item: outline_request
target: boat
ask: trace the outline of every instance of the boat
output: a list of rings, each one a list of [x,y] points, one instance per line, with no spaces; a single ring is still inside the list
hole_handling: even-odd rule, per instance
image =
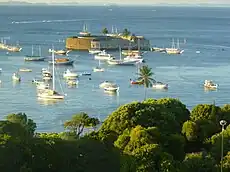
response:
[[[80,32],[78,33],[82,36],[88,36],[92,33],[88,32],[87,25],[85,23],[83,26],[83,30]]]
[[[42,68],[42,75],[47,74],[51,74],[52,75],[50,71],[48,71],[50,70],[46,68]]]
[[[7,50],[11,52],[19,52],[23,49],[21,47],[7,46]]]
[[[83,72],[79,75],[84,76],[90,76],[92,74],[89,72]]]
[[[61,55],[66,55],[71,51],[69,50],[58,50],[50,49],[48,50],[50,54],[51,53],[54,52],[54,54]]]
[[[130,84],[135,85],[143,85],[144,84],[143,80],[137,79],[130,79]],[[136,69],[137,71],[136,76],[137,74],[136,78],[140,77],[139,76],[139,64],[138,64]]]
[[[66,81],[68,85],[73,86],[73,85],[77,85],[79,81],[77,80],[68,80]]]
[[[25,55],[27,56],[23,59],[26,61],[43,61],[47,58],[44,57],[41,57],[41,49],[39,45],[39,55],[34,55],[33,48],[33,44],[32,46],[32,54],[30,55]]]
[[[22,68],[18,70],[21,72],[32,72],[32,69],[26,68]]]
[[[99,63],[97,67],[93,68],[93,71],[96,72],[104,72],[105,70],[105,69],[100,67],[100,61],[99,59]]]
[[[205,88],[212,89],[217,89],[218,88],[218,84],[216,84],[211,80],[205,80],[204,85]]]
[[[116,92],[120,89],[119,88],[116,84],[110,84],[112,85],[108,85],[104,87],[104,91],[109,92]]]
[[[99,86],[100,88],[104,88],[109,86],[110,85],[114,85],[114,83],[110,81],[106,81],[102,82]]]
[[[179,47],[179,40],[177,40],[177,48],[175,47],[174,38],[172,41],[172,47],[171,48],[167,48],[165,49],[167,54],[181,54],[185,51],[183,49],[182,51]]]
[[[89,50],[89,54],[94,54],[92,55],[98,54],[102,52],[100,49],[89,49],[88,52]]]
[[[0,74],[2,72],[2,68],[0,68]]]
[[[138,50],[122,50],[122,55],[126,56],[130,55],[141,54],[142,56],[143,53]]]
[[[121,58],[121,49],[120,52],[120,59],[114,59],[116,58],[110,59],[106,62],[110,65],[121,65],[125,66],[130,65],[134,65],[138,63],[140,63],[141,60],[137,59],[127,59],[129,60],[125,59],[127,60]]]
[[[156,82],[152,84],[152,88],[157,89],[168,89],[168,84],[167,84],[160,82]]]
[[[74,78],[78,77],[78,74],[69,70],[68,68],[63,74],[63,77],[66,78]]]
[[[152,51],[165,53],[166,51],[166,49],[165,48],[153,47],[152,46],[151,51]]]
[[[96,54],[94,58],[97,60],[108,60],[113,58],[115,57],[111,54],[108,54],[104,49],[103,51],[97,54]]]
[[[73,65],[74,61],[69,59],[70,58],[58,58],[53,61],[48,61],[49,64],[53,64],[54,63],[56,65]]]
[[[37,96],[39,97],[37,98],[46,99],[64,99],[64,95],[63,95],[59,93],[55,90],[55,69],[54,65],[55,67],[54,63],[55,65],[54,60],[54,52],[52,52],[53,69],[52,73],[53,77],[53,80],[52,89],[46,89],[38,91]]]
[[[13,81],[19,81],[20,82],[21,81],[21,77],[16,73],[13,73],[12,78]]]

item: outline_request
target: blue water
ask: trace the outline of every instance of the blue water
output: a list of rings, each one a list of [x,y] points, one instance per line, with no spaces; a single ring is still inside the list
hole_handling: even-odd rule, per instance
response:
[[[178,98],[190,108],[199,103],[211,103],[215,100],[216,104],[222,105],[230,102],[229,93],[230,80],[229,76],[230,68],[229,62],[230,52],[230,10],[227,8],[204,8],[148,7],[62,7],[58,6],[54,7],[49,6],[43,7],[21,7],[11,6],[12,7],[0,6],[0,20],[1,22],[0,37],[5,37],[10,45],[18,43],[23,47],[23,51],[19,53],[11,53],[7,56],[5,51],[0,51],[0,68],[4,69],[0,77],[2,81],[0,89],[0,106],[1,112],[0,117],[4,118],[8,113],[24,112],[38,124],[38,131],[60,131],[64,129],[62,125],[65,120],[70,119],[72,115],[81,111],[85,111],[91,116],[97,117],[102,120],[120,105],[126,103],[136,100],[143,100],[144,96],[144,91],[143,87],[129,86],[129,79],[135,76],[136,67],[112,67],[102,64],[107,71],[103,73],[92,73],[92,80],[88,80],[88,77],[80,77],[79,85],[75,88],[68,88],[61,76],[66,67],[62,67],[58,68],[63,89],[67,96],[63,102],[42,102],[37,100],[35,86],[31,84],[31,80],[36,76],[40,75],[41,68],[47,67],[47,62],[35,63],[27,63],[23,61],[24,55],[31,54],[31,47],[33,44],[36,54],[36,47],[41,46],[43,55],[48,56],[48,50],[53,44],[56,49],[62,49],[66,45],[63,41],[66,37],[75,35],[82,30],[84,23],[88,25],[88,29],[94,33],[99,33],[103,27],[112,28],[112,25],[116,26],[120,32],[123,28],[127,28],[137,35],[142,35],[151,40],[152,46],[167,47],[171,47],[171,38],[180,39],[181,43],[181,48],[185,50],[184,54],[177,56],[148,52],[144,57],[149,65],[153,70],[155,79],[169,84],[169,91],[155,91],[149,88],[147,93],[148,97],[156,98],[169,97]],[[71,52],[70,57],[75,59],[74,70],[79,72],[84,71],[90,71],[99,63],[92,58],[94,57],[85,52]],[[120,87],[120,92],[116,95],[108,95],[97,87],[103,80],[114,80]],[[13,83],[11,79],[12,73],[23,67],[27,67],[32,69],[33,73],[21,73],[22,81],[20,84]],[[220,85],[218,91],[205,91],[202,86],[204,79],[211,79]],[[57,80],[56,87],[60,90],[59,84]],[[187,43],[183,44],[185,38]],[[195,51],[200,51],[199,55]],[[118,51],[113,54],[118,55]]]

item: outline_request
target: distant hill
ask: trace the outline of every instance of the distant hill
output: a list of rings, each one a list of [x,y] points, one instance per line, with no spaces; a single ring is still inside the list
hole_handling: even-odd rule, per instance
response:
[[[17,6],[22,5],[48,5],[45,3],[33,3],[22,1],[9,1],[5,2],[0,2],[0,5],[13,5]]]

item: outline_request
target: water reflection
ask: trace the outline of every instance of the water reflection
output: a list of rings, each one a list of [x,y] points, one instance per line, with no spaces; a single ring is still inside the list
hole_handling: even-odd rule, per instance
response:
[[[154,93],[155,92],[168,92],[168,89],[166,88],[164,89],[152,89]]]
[[[217,92],[217,88],[208,88],[204,87],[204,92],[212,92],[210,91],[214,92]]]
[[[65,101],[62,99],[54,99],[56,100],[50,99],[44,99],[38,98],[37,100],[40,105],[46,105],[44,106],[52,105],[63,102]]]
[[[14,80],[13,79],[12,84],[14,88],[20,84],[20,81]]]

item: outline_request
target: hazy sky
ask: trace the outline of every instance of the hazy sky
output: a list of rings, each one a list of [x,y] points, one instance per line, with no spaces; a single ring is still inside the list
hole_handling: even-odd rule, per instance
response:
[[[182,3],[197,4],[201,3],[218,4],[230,4],[230,0],[11,0],[14,1],[19,1],[36,2],[71,2],[88,3],[108,3],[126,4],[151,4],[160,3],[177,4]],[[8,1],[10,0],[0,0],[0,2],[3,2]]]

